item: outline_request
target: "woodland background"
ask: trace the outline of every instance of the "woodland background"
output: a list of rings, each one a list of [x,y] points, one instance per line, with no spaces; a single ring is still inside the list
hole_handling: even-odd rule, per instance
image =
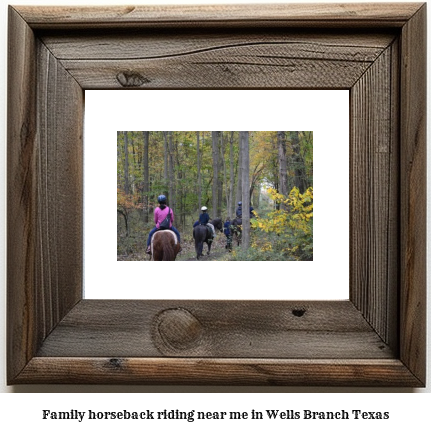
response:
[[[244,209],[250,205],[255,209],[250,231],[244,219],[242,248],[238,248],[231,254],[213,254],[216,260],[313,260],[313,133],[309,131],[259,131],[249,132],[227,131],[117,131],[117,260],[146,260],[144,252],[148,233],[154,225],[153,214],[158,195],[165,194],[175,215],[175,225],[182,235],[183,252],[176,259],[190,259],[194,254],[192,235],[192,225],[198,219],[201,206],[206,205],[211,218],[234,218],[238,201],[242,201]],[[224,234],[216,237],[220,249],[224,250]]]

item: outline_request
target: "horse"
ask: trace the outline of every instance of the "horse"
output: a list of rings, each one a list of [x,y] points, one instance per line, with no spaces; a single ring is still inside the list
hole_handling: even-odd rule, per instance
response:
[[[153,261],[175,261],[175,260],[180,248],[177,237],[173,231],[169,230],[160,230],[155,232],[152,238],[151,243],[151,255]]]
[[[215,229],[217,229],[221,232],[223,232],[223,222],[221,218],[215,218],[209,221],[209,223],[213,225]]]
[[[195,240],[195,248],[197,259],[198,261],[201,255],[203,257],[203,242],[207,243],[208,247],[207,255],[211,254],[210,253],[213,238],[214,238],[212,231],[207,226],[203,225],[196,225],[193,230],[193,236]]]
[[[242,232],[242,219],[238,217],[236,217],[232,222],[231,226],[232,228],[233,239],[237,242],[237,246],[239,246],[241,242]]]

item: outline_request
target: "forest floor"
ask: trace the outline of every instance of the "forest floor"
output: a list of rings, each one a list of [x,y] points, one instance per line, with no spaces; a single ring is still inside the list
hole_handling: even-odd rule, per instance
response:
[[[211,249],[210,255],[207,255],[208,247],[206,243],[204,243],[203,250],[203,256],[199,258],[202,261],[225,261],[229,260],[229,253],[225,248],[226,244],[225,235],[218,233],[215,238],[212,244]],[[182,250],[175,260],[179,261],[196,261],[196,257],[195,244],[193,239],[187,239],[184,241],[182,241]]]
[[[200,261],[230,261],[230,254],[226,248],[226,238],[224,234],[218,233],[212,245],[210,255],[207,255],[208,248],[205,242],[204,245],[203,252],[204,256],[200,258]],[[183,239],[181,243],[182,251],[176,256],[176,261],[196,261],[196,255],[194,241],[192,238]],[[146,254],[145,250],[133,252],[127,255],[117,255],[117,261],[146,261],[150,260],[150,255]]]

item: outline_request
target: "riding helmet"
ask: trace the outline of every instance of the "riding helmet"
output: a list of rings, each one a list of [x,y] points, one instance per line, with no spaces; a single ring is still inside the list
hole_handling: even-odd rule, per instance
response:
[[[167,200],[166,196],[164,195],[159,195],[157,199],[160,204],[166,204]]]
[[[241,206],[242,204],[241,200],[239,203],[238,201],[238,205]]]
[[[201,209],[202,211],[206,211],[207,209],[206,205],[205,207],[204,205]]]

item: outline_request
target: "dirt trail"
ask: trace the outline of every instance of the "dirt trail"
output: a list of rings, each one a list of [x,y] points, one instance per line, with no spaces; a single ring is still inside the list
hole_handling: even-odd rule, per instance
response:
[[[199,261],[217,261],[226,254],[228,253],[227,250],[222,250],[224,251],[219,250],[215,251],[211,251],[210,255],[206,255],[206,251],[202,257],[200,257]],[[189,258],[185,261],[196,261],[196,257],[192,257],[194,258]]]

